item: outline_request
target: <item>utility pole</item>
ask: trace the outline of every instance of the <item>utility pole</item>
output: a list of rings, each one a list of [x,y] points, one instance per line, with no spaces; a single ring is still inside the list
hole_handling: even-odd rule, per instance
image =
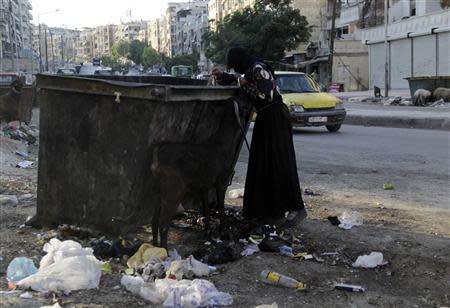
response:
[[[51,30],[49,31],[50,35],[51,50],[52,66],[52,72],[55,72],[55,62],[54,51],[53,34]]]
[[[330,38],[330,42],[329,69],[329,83],[331,83],[333,78],[333,72],[334,52],[334,45],[336,29],[335,30],[335,25],[337,10],[337,1],[341,1],[339,0],[332,0],[333,1],[332,16],[332,20]]]
[[[38,38],[39,60],[39,73],[42,73],[43,68],[42,67],[42,51],[41,44],[42,46],[41,37],[41,25],[39,19],[39,14],[38,16]]]
[[[61,67],[64,67],[65,63],[64,58],[64,46],[63,35],[61,35]]]
[[[389,84],[389,78],[390,58],[389,52],[388,33],[389,12],[389,5],[388,1],[390,0],[385,0],[384,3],[384,31],[385,39],[384,43],[385,47],[385,97],[388,97],[389,93],[389,89],[390,85]]]

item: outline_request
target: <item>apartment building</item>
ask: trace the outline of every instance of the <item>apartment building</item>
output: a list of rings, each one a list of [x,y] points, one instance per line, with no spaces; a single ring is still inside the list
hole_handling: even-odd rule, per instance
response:
[[[112,47],[115,43],[116,25],[105,25],[103,26],[99,26],[93,29],[93,53],[94,57],[99,58],[103,56],[110,55]]]
[[[117,26],[115,33],[115,42],[117,42],[121,40],[130,41],[136,40],[139,38],[139,34],[142,29],[146,29],[147,27],[147,22],[145,21],[135,21],[133,22],[123,23]]]
[[[82,63],[91,62],[94,57],[94,29],[90,28],[84,28],[79,34],[78,38],[76,40],[76,62],[78,63]]]
[[[32,63],[27,63],[22,59],[26,59],[30,62],[33,57],[32,44],[32,36],[33,30],[31,24],[32,17],[31,13],[32,7],[28,0],[0,0],[0,58],[3,70],[27,70]]]
[[[157,20],[150,21],[148,25],[147,32],[148,30],[148,42],[158,53],[162,52],[161,49],[161,29],[160,24],[162,20],[163,19],[155,19]]]
[[[217,29],[217,26],[226,16],[250,6],[254,5],[256,0],[209,0],[208,5],[208,15],[209,25],[210,29],[215,30]]]

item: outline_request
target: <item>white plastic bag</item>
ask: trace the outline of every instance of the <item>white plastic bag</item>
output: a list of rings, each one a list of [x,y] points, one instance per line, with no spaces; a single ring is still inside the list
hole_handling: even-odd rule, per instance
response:
[[[362,215],[358,212],[354,211],[350,212],[344,211],[342,215],[338,217],[338,218],[341,223],[338,227],[346,230],[350,229],[354,226],[358,226],[363,225],[363,220]]]
[[[230,199],[234,199],[243,198],[244,196],[245,191],[244,188],[240,188],[242,189],[238,189],[230,190],[228,194],[228,198]]]
[[[371,252],[370,255],[366,255],[360,256],[357,259],[352,265],[353,267],[372,268],[373,268],[387,264],[387,263],[384,259],[383,254],[379,252]]]
[[[20,281],[17,285],[22,288],[30,288],[36,291],[42,292],[55,291],[62,291],[66,294],[76,290],[98,288],[101,276],[101,264],[94,256],[91,248],[84,248],[78,243],[74,241],[66,241],[62,242],[57,239],[51,239],[50,242],[44,245],[44,250],[48,253],[41,259],[39,271],[35,274],[28,277]]]

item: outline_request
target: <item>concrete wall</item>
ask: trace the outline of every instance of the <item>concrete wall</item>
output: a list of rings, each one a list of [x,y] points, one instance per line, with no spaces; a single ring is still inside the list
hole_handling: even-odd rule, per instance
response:
[[[343,83],[345,91],[356,91],[367,90],[369,85],[369,65],[368,48],[359,41],[343,41],[335,41],[335,55],[333,63],[333,81],[336,82]]]

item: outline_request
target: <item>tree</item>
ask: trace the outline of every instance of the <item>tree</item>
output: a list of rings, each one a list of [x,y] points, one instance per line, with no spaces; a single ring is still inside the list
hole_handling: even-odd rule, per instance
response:
[[[119,61],[121,60],[117,58],[112,56],[103,56],[101,59],[102,66],[103,65],[109,67],[110,67],[114,70],[118,71],[122,70],[127,69],[131,66],[130,65],[128,62]]]
[[[450,0],[441,0],[441,8],[444,9],[450,8]]]
[[[226,17],[223,22],[219,24],[216,31],[210,31],[206,32],[203,38],[207,47],[206,54],[211,60],[217,63],[224,63],[227,51],[232,47],[238,46],[246,48],[253,54],[262,59],[272,61],[280,61],[284,56],[286,50],[292,50],[296,48],[298,44],[309,40],[312,27],[308,25],[306,17],[301,15],[300,10],[293,8],[291,5],[292,0],[257,0],[254,7],[245,9],[241,12],[236,12]]]
[[[194,71],[198,70],[197,60],[196,55],[193,54],[189,55],[179,55],[171,58],[165,57],[163,57],[163,61],[165,64],[166,68],[170,71],[172,66],[181,65],[192,66]]]
[[[138,40],[134,40],[130,43],[128,59],[132,61],[137,65],[142,64],[142,60],[144,49],[148,45],[144,42],[142,42]]]
[[[129,58],[130,50],[130,43],[126,41],[122,40],[119,41],[113,45],[111,52],[112,56],[117,59],[122,57],[127,59]]]
[[[149,67],[159,63],[160,59],[160,56],[155,49],[150,46],[144,48],[142,56],[142,63],[144,66]]]

